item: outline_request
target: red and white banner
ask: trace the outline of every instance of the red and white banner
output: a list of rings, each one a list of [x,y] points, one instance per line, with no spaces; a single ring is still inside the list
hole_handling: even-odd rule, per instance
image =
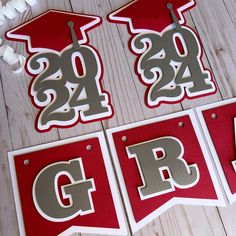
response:
[[[236,174],[236,146],[235,142],[236,138],[236,99],[235,98],[228,100],[219,102],[212,104],[207,105],[197,108],[198,115],[206,137],[216,165],[223,184],[228,198],[229,202],[232,203],[236,201],[236,180],[235,182]]]
[[[76,233],[89,233],[119,235],[126,235],[125,219],[123,214],[118,192],[103,132],[94,133],[94,134],[29,148],[9,153],[9,158],[15,198],[18,219],[20,230],[20,235],[36,236],[43,235],[54,235],[67,236]]]
[[[21,236],[53,235],[68,236],[74,233],[85,233],[119,235],[127,234],[126,223],[107,146],[111,148],[114,164],[132,232],[134,233],[164,212],[176,204],[219,206],[226,205],[213,167],[209,150],[194,110],[190,110],[107,130],[108,144],[102,131],[101,132],[12,152],[9,153],[9,157],[14,193]],[[80,123],[88,123],[111,118],[114,112],[110,102],[110,95],[103,88],[102,82],[103,74],[103,66],[99,53],[89,42],[88,31],[102,24],[102,17],[54,10],[50,10],[7,32],[7,39],[24,42],[29,56],[26,63],[26,70],[32,77],[29,88],[29,96],[34,106],[39,110],[35,123],[36,131],[45,132],[55,128],[67,128]],[[196,5],[194,0],[134,0],[107,16],[110,22],[126,23],[131,36],[129,48],[137,57],[134,70],[142,84],[146,86],[145,103],[147,107],[153,108],[165,103],[180,103],[184,98],[192,99],[215,93],[217,89],[211,73],[202,62],[203,48],[196,32],[185,24],[184,13]],[[236,125],[236,99],[230,100],[197,108],[197,112],[229,200],[232,204],[236,199],[236,157],[235,153]]]
[[[151,221],[171,207],[177,204],[181,204],[219,206],[223,206],[224,202],[213,167],[196,119],[193,110],[178,113],[150,120],[115,128],[107,131],[109,141],[125,204],[133,233],[137,231]]]

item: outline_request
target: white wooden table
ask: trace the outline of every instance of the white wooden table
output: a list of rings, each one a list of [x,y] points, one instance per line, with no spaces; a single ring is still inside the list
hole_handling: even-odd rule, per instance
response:
[[[219,89],[215,95],[191,101],[185,99],[181,104],[173,105],[164,105],[155,109],[148,109],[143,102],[146,88],[139,82],[134,72],[135,56],[129,51],[127,42],[130,36],[125,25],[110,24],[106,20],[106,15],[121,6],[128,2],[128,0],[38,0],[38,4],[13,20],[0,27],[0,36],[4,37],[4,33],[9,29],[26,21],[49,9],[56,9],[98,15],[104,19],[104,24],[89,33],[92,45],[97,48],[102,58],[105,69],[104,80],[103,78],[104,87],[111,95],[112,103],[115,109],[115,115],[112,119],[87,125],[81,125],[68,129],[56,129],[44,134],[37,133],[34,128],[34,122],[37,112],[33,107],[27,94],[30,78],[25,72],[15,76],[6,63],[0,60],[0,236],[14,236],[19,235],[17,223],[7,157],[7,152],[9,151],[76,136],[110,128],[187,109],[192,107],[230,98],[236,96],[236,0],[211,0],[197,1],[198,5],[191,12],[186,14],[187,24],[195,28],[201,38],[205,51],[204,62],[212,70]],[[236,236],[236,203],[225,208],[205,207],[177,206],[169,210],[139,232],[134,235],[139,236],[144,235],[151,236],[155,235],[162,236],[191,236],[222,235]],[[8,42],[21,54],[26,54],[23,44]]]

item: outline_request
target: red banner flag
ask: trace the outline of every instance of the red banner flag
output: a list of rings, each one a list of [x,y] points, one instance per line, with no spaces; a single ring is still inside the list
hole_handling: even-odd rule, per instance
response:
[[[54,235],[67,236],[76,233],[111,234],[124,235],[126,231],[122,209],[110,160],[104,136],[101,132],[93,134],[34,147],[9,153],[10,164],[19,225],[20,229],[20,235],[27,235],[31,236],[44,235]]]
[[[211,161],[209,156],[202,136],[193,111],[186,111],[179,113],[170,115],[155,119],[108,130],[108,136],[115,165],[129,218],[131,225],[132,231],[136,232],[168,209],[176,204],[205,205],[215,206],[218,205],[224,206],[224,202]]]
[[[213,156],[217,169],[219,173],[227,195],[229,202],[232,203],[236,201],[236,184],[235,180],[236,174],[236,142],[235,144],[236,136],[236,98],[207,105],[197,108],[198,113],[202,126]]]

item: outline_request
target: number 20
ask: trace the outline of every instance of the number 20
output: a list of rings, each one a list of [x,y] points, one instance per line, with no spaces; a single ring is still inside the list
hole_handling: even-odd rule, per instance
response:
[[[141,54],[137,64],[137,70],[140,75],[143,82],[149,87],[147,93],[147,104],[151,107],[159,106],[161,102],[172,103],[179,102],[187,95],[188,98],[192,98],[212,93],[217,91],[210,72],[204,68],[201,59],[201,46],[195,33],[189,28],[183,25],[177,32],[176,29],[168,30],[161,35],[155,32],[145,33],[137,35],[131,42],[131,47],[136,54]]]
[[[42,109],[38,117],[37,125],[38,131],[44,131],[48,130],[54,126],[59,127],[69,126],[75,124],[79,119],[83,122],[90,122],[95,120],[107,118],[111,117],[113,113],[111,105],[109,103],[109,97],[107,93],[103,92],[101,83],[100,83],[102,71],[100,60],[95,50],[91,46],[83,45],[78,49],[71,48],[64,50],[60,53],[54,51],[42,53],[39,53],[31,57],[28,63],[28,70],[33,75],[37,75],[30,87],[30,94],[32,97],[36,106]],[[77,67],[77,60],[78,58],[82,67],[80,73]]]

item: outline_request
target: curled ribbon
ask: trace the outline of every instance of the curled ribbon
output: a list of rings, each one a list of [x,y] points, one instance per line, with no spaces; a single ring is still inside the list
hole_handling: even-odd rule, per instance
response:
[[[9,18],[7,19],[12,19],[16,17],[17,15],[17,11],[20,13],[22,13],[27,10],[27,4],[31,6],[31,7],[37,3],[37,0],[11,0],[7,2],[6,5],[2,6],[1,0],[0,3],[0,26],[4,24],[5,20],[5,17]]]
[[[0,1],[0,26],[4,24],[6,19],[7,18],[11,20],[17,16],[17,12],[22,13],[27,10],[27,4],[32,7],[33,6],[37,3],[37,0],[11,0],[6,3],[7,4],[3,6],[1,0]],[[0,57],[2,57],[4,61],[10,65],[15,65],[13,64],[19,63],[20,65],[18,69],[12,72],[15,73],[19,73],[23,71],[26,60],[24,56],[15,53],[14,49],[8,45],[4,44],[2,46],[2,39],[0,39]]]
[[[0,57],[2,57],[4,61],[10,65],[15,65],[13,64],[19,63],[20,65],[20,67],[16,70],[13,71],[13,73],[19,73],[23,71],[26,60],[25,57],[14,52],[14,49],[8,45],[5,44],[1,45],[2,41],[2,39],[0,39]]]

